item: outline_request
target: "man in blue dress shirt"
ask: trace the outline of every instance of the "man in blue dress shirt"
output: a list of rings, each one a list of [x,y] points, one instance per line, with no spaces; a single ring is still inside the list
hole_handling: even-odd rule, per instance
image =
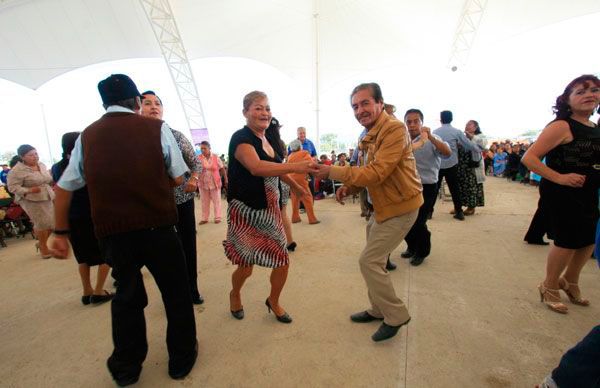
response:
[[[463,132],[450,125],[453,119],[453,115],[451,111],[442,111],[440,114],[441,127],[433,131],[433,134],[437,135],[445,142],[449,144],[452,152],[451,156],[441,161],[438,179],[438,191],[441,187],[443,178],[445,178],[452,197],[455,213],[454,218],[458,220],[464,220],[464,215],[461,204],[461,196],[458,177],[458,143],[469,151],[480,151],[476,144],[470,142]]]

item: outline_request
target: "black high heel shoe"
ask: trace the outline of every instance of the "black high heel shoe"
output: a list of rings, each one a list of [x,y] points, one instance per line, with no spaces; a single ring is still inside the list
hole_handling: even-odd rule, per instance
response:
[[[287,246],[287,250],[289,251],[293,251],[291,252],[295,251],[296,246],[297,248],[297,243],[295,242],[293,242],[288,245]]]
[[[230,311],[232,316],[237,319],[241,321],[244,317],[244,311],[243,307],[240,309],[235,311],[231,310]],[[231,302],[231,291],[230,293],[230,304]]]
[[[236,311],[230,310],[232,316],[237,319],[240,320],[242,320],[244,317],[244,312],[243,308],[241,309]]]
[[[278,316],[273,310],[273,313],[278,321],[284,323],[291,323],[292,321],[292,319],[287,312],[280,316]],[[272,308],[270,304],[268,297],[265,302],[266,307],[267,306],[269,314],[271,312]]]

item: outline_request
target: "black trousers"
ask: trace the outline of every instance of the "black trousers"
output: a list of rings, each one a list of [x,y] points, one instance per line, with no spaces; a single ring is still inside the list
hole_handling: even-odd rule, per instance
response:
[[[433,206],[435,202],[438,191],[438,186],[436,182],[432,184],[423,184],[423,190],[424,204],[420,207],[418,215],[416,220],[412,227],[406,236],[405,240],[408,246],[408,250],[415,253],[415,256],[426,258],[430,254],[431,246],[431,234],[426,225],[429,213],[433,210]]]
[[[540,196],[538,203],[537,209],[532,219],[528,230],[524,238],[524,241],[531,242],[538,242],[542,241],[544,236],[547,232],[547,225],[545,217],[545,213],[543,205],[542,197]]]
[[[438,175],[438,191],[441,187],[442,183],[442,179],[445,177],[449,190],[451,194],[454,206],[454,210],[457,212],[462,211],[461,200],[461,196],[458,177],[458,164],[454,166],[446,169],[440,169]]]
[[[154,278],[162,296],[168,322],[167,329],[167,344],[170,368],[186,365],[195,354],[196,338],[195,318],[190,293],[184,254],[174,226],[116,234],[102,239],[100,243],[102,252],[115,270],[113,275],[118,282],[117,292],[111,306],[112,324],[112,331],[114,350],[108,361],[109,369],[115,378],[139,374],[148,349],[144,311],[148,301],[140,268],[146,266]]]
[[[191,295],[193,299],[199,297],[199,292],[197,282],[197,257],[196,234],[195,207],[194,198],[177,206],[178,216],[177,233],[181,241],[186,261],[188,278],[190,286]]]

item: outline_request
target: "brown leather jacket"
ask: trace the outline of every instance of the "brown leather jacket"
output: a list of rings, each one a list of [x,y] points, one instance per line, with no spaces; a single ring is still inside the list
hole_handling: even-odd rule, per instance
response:
[[[356,192],[362,187],[367,187],[375,212],[375,220],[380,223],[390,218],[410,212],[417,209],[423,204],[422,187],[416,168],[416,162],[413,155],[409,134],[404,124],[398,120],[390,116],[384,111],[380,115],[375,124],[362,139],[360,146],[366,161],[366,166],[345,167],[333,166],[330,172],[330,179],[342,181],[348,187],[350,192]]]

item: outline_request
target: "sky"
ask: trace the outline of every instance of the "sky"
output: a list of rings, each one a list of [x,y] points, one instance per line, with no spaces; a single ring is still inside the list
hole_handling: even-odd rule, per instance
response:
[[[349,94],[353,87],[362,82],[377,82],[381,85],[385,101],[396,105],[399,119],[408,108],[419,108],[425,113],[425,125],[436,129],[439,125],[439,111],[448,109],[454,112],[454,126],[462,129],[469,119],[478,120],[484,134],[490,139],[515,138],[526,132],[541,130],[553,118],[551,108],[555,100],[570,80],[584,73],[600,74],[600,66],[593,39],[576,39],[565,32],[576,29],[579,36],[597,36],[597,14],[558,23],[507,39],[490,48],[479,48],[466,67],[459,67],[456,73],[447,68],[415,60],[394,68],[374,68],[370,71],[352,74],[333,85],[324,82],[320,90],[319,119],[319,134],[335,133],[341,141],[352,144],[362,131],[350,109]],[[161,97],[164,105],[164,120],[173,128],[180,130],[189,136],[188,126],[167,68],[162,58],[142,58],[96,64],[63,74],[34,90],[0,79],[0,113],[3,122],[0,155],[16,150],[19,145],[27,143],[37,148],[42,160],[49,163],[60,158],[60,137],[64,132],[81,131],[104,113],[96,84],[112,73],[129,74],[141,91],[152,89]],[[267,92],[273,114],[283,124],[282,137],[287,142],[294,140],[297,126],[306,126],[308,138],[316,143],[317,137],[314,85],[302,85],[281,71],[267,64],[244,58],[204,58],[191,61],[213,149],[217,154],[226,153],[231,134],[243,126],[242,101],[244,95],[253,89]],[[569,46],[568,50],[556,49]]]

